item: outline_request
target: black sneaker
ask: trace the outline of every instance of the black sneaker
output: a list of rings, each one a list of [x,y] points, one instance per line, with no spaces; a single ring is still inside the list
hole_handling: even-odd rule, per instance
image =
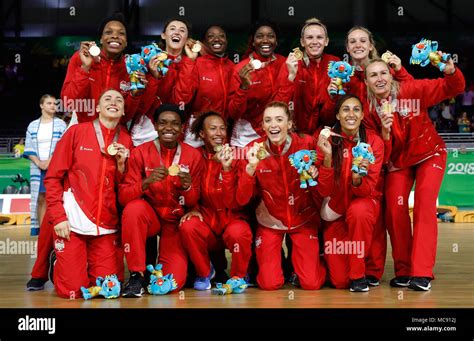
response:
[[[390,286],[393,287],[408,287],[410,283],[410,279],[412,279],[408,276],[397,276],[390,281]]]
[[[292,285],[296,287],[301,287],[298,276],[297,277],[296,273],[292,273],[289,279],[289,283]]]
[[[145,279],[139,272],[132,272],[130,276],[129,280],[125,286],[122,296],[127,298],[134,297],[141,297],[145,292],[145,288],[146,284]]]
[[[367,277],[366,275],[366,280],[369,286],[379,286],[380,284],[379,280],[374,276],[368,275]]]
[[[211,280],[211,283],[226,283],[229,278],[230,278],[225,271],[216,271],[215,277]]]
[[[416,291],[427,291],[431,289],[431,278],[427,277],[412,277],[408,287]]]
[[[353,292],[368,292],[369,290],[368,284],[366,278],[365,277],[355,280],[351,280],[350,287],[350,291]]]
[[[45,283],[48,282],[45,280],[36,278],[32,278],[27,282],[26,287],[27,291],[35,291],[44,290]]]
[[[56,263],[56,255],[54,250],[52,250],[49,257],[49,269],[48,273],[49,279],[54,285],[54,267]]]

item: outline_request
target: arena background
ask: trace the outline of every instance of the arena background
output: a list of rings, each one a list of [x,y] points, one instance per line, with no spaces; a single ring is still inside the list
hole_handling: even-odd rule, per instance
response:
[[[464,73],[468,87],[473,85],[474,72],[474,2],[470,0],[432,0],[410,1],[345,0],[241,1],[216,0],[196,1],[108,0],[104,1],[44,0],[2,0],[0,4],[0,106],[2,121],[0,125],[0,191],[13,175],[21,171],[28,178],[28,161],[19,159],[13,169],[4,163],[10,160],[12,145],[24,136],[28,123],[39,116],[38,99],[45,93],[59,95],[66,72],[68,60],[77,49],[81,40],[99,40],[98,27],[102,19],[116,11],[124,12],[129,24],[129,37],[127,53],[135,53],[145,43],[158,40],[165,21],[172,17],[182,17],[192,24],[192,38],[199,38],[210,24],[221,24],[227,31],[229,43],[228,52],[232,59],[242,55],[246,49],[250,25],[260,18],[269,18],[280,25],[278,53],[286,55],[293,48],[299,45],[300,27],[306,18],[317,17],[328,26],[330,42],[325,51],[344,58],[346,33],[354,25],[364,25],[374,33],[377,48],[381,53],[388,49],[398,55],[409,72],[417,78],[436,78],[441,74],[434,68],[409,65],[411,46],[423,37],[439,41],[439,48],[456,56],[458,66]],[[223,301],[209,295],[187,291],[189,299],[182,301],[172,295],[155,300],[146,297],[139,307],[290,308],[388,308],[425,308],[474,307],[473,291],[474,227],[474,138],[472,132],[459,134],[456,127],[442,127],[443,136],[450,150],[447,170],[439,200],[449,208],[440,212],[440,228],[438,254],[436,290],[423,294],[408,292],[402,301],[396,290],[388,287],[388,283],[393,267],[389,248],[387,255],[386,272],[382,286],[368,296],[355,298],[345,291],[327,290],[313,294],[297,291],[294,300],[288,298],[287,291],[274,294],[253,289],[243,296],[229,298]],[[12,256],[0,255],[0,308],[75,308],[138,307],[135,303],[126,300],[83,302],[71,302],[55,297],[52,287],[36,296],[24,292],[24,285],[34,261],[33,255]],[[364,323],[366,318],[386,327],[390,322],[399,327],[407,325],[414,313],[395,312],[379,312],[379,317],[362,312],[354,321]],[[0,240],[29,241],[29,228],[0,226]],[[343,318],[350,325],[350,318],[329,311],[322,314],[335,320],[325,320],[328,327],[338,328],[337,320]],[[17,314],[2,310],[0,324],[8,325]],[[84,313],[80,311],[50,315],[76,320]],[[463,212],[466,223],[454,223],[453,206],[457,212]],[[126,318],[135,319],[143,318],[142,314],[129,313]],[[418,311],[417,316],[434,316],[434,312]],[[109,321],[118,314],[114,312],[110,315],[100,314]],[[302,321],[321,317],[308,314]],[[181,316],[196,318],[196,314],[188,312]]]

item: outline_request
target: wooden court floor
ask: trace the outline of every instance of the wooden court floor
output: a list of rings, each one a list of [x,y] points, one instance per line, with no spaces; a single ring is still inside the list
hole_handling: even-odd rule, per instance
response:
[[[279,308],[425,308],[474,307],[474,223],[440,223],[439,232],[437,262],[435,269],[436,280],[432,282],[432,290],[428,292],[416,292],[406,289],[391,288],[388,283],[393,276],[393,265],[390,248],[388,252],[385,272],[380,286],[372,289],[367,293],[352,293],[347,290],[338,290],[326,287],[318,291],[305,291],[287,285],[282,289],[271,292],[250,288],[242,295],[215,296],[207,292],[198,292],[191,289],[165,296],[146,296],[136,299],[122,299],[106,300],[99,298],[88,301],[82,299],[72,300],[57,298],[51,283],[47,283],[45,291],[27,292],[24,288],[35,260],[29,255],[12,255],[4,250],[0,257],[0,308],[106,308],[110,307],[117,308]],[[0,226],[0,242],[6,243],[35,240],[29,236],[29,227],[8,227]]]

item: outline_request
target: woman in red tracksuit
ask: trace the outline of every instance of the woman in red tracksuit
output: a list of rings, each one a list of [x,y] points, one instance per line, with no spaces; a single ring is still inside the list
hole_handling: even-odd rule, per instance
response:
[[[444,174],[446,163],[446,150],[445,143],[436,131],[427,113],[427,108],[463,92],[465,81],[461,71],[455,67],[451,58],[447,63],[444,73],[444,78],[406,81],[399,83],[394,80],[386,63],[381,60],[372,60],[365,69],[365,76],[371,107],[371,122],[375,122],[376,128],[380,127],[380,117],[390,116],[392,150],[390,155],[389,170],[385,180],[385,195],[387,207],[386,222],[391,239],[396,277],[391,280],[390,285],[397,287],[408,287],[415,290],[430,290],[436,254],[437,234],[436,201]],[[409,193],[415,181],[415,198],[412,235],[408,204]]]
[[[180,231],[182,241],[196,269],[197,278],[194,283],[195,290],[208,290],[211,286],[210,281],[214,274],[214,270],[210,262],[209,251],[227,248],[232,254],[232,262],[230,276],[242,278],[246,277],[251,254],[252,235],[249,224],[245,221],[246,217],[235,202],[235,194],[237,182],[236,172],[238,171],[233,155],[232,149],[225,145],[227,138],[227,125],[218,112],[207,112],[198,117],[191,128],[193,133],[204,141],[205,145],[201,150],[205,160],[206,165],[203,173],[201,185],[201,197],[197,206],[181,219]],[[213,150],[220,145],[223,149],[217,153]]]
[[[124,289],[123,296],[128,297],[140,297],[143,293],[146,284],[144,274],[146,267],[146,239],[153,236],[156,250],[156,235],[160,233],[159,258],[159,263],[163,264],[163,273],[173,273],[179,289],[185,284],[187,268],[187,255],[181,241],[178,228],[179,222],[184,213],[186,207],[195,207],[199,198],[203,159],[199,152],[192,147],[177,141],[183,130],[184,113],[177,105],[166,104],[160,106],[155,113],[155,125],[159,138],[153,141],[147,142],[139,146],[132,151],[126,176],[119,188],[119,202],[125,206],[122,217],[122,242],[128,266],[131,273],[130,278]]]
[[[123,15],[117,14],[105,19],[100,28],[101,36],[100,40],[102,47],[99,57],[94,57],[88,52],[91,46],[95,45],[95,41],[86,41],[82,42],[79,50],[71,58],[61,92],[61,98],[66,111],[75,111],[79,123],[93,120],[97,118],[95,107],[91,107],[89,112],[85,111],[84,106],[98,101],[99,97],[104,91],[112,88],[120,92],[125,98],[125,115],[122,119],[123,123],[132,118],[136,111],[140,102],[140,96],[133,96],[128,92],[129,76],[126,70],[125,59],[123,52],[127,46],[127,30]],[[75,101],[74,108],[70,107],[71,100]],[[145,75],[139,74],[140,79],[145,79]]]
[[[263,21],[256,24],[252,31],[250,45],[250,52],[248,56],[235,66],[231,80],[230,87],[228,109],[228,116],[235,121],[230,145],[242,148],[255,139],[265,135],[262,129],[262,117],[264,108],[272,99],[278,88],[278,84],[277,80],[281,67],[285,62],[285,57],[273,52],[277,46],[277,29],[274,23]]]
[[[364,69],[371,59],[379,58],[372,33],[367,28],[360,26],[355,26],[348,31],[346,38],[346,50],[350,55],[352,64],[355,69],[354,75],[351,77],[350,82],[345,85],[346,92],[358,96],[363,102],[363,113],[369,113],[369,105],[367,99],[367,88],[364,81]],[[378,286],[383,275],[386,257],[387,241],[387,235],[385,223],[383,218],[385,210],[384,207],[384,200],[380,199],[380,203],[381,207],[373,233],[371,247],[366,258],[366,279],[369,285],[374,286]],[[396,55],[392,54],[388,59],[391,73],[396,80],[400,82],[407,80],[412,80],[413,78],[401,64],[401,60]],[[384,181],[386,170],[382,167],[381,172],[377,186],[379,192],[383,193]],[[361,122],[366,126],[376,127],[367,123],[370,119],[367,114]],[[328,90],[337,88],[336,84],[332,81],[328,88]]]
[[[262,145],[251,143],[247,148],[247,160],[242,162],[236,195],[236,200],[239,205],[246,205],[253,195],[257,195],[260,200],[256,213],[258,223],[255,246],[259,270],[256,283],[264,290],[276,290],[285,283],[281,264],[281,244],[286,233],[292,242],[292,262],[302,288],[309,290],[320,289],[326,278],[326,270],[319,258],[318,228],[320,224],[319,211],[316,210],[315,197],[328,196],[332,192],[333,172],[331,165],[331,148],[329,143],[322,135],[318,142],[311,136],[289,133],[292,127],[289,110],[285,102],[271,102],[263,113],[263,129],[267,136],[257,139],[256,142],[262,143],[269,156],[261,161],[257,156]],[[302,149],[313,150],[319,148],[319,153],[324,155],[324,160],[319,169],[318,185],[306,189],[301,189],[298,171],[290,164],[289,156]],[[313,179],[318,175],[318,169],[313,165],[308,172]]]
[[[350,291],[358,292],[370,290],[366,279],[365,259],[371,247],[373,231],[379,213],[381,192],[377,188],[378,180],[384,157],[384,144],[379,136],[375,132],[365,129],[361,124],[364,115],[362,103],[357,96],[350,94],[342,97],[338,102],[336,108],[336,117],[338,121],[333,128],[334,132],[341,135],[332,137],[332,143],[335,184],[333,191],[323,202],[321,209],[321,217],[325,221],[324,234],[325,258],[331,283],[337,288],[346,288],[350,287]],[[353,160],[352,148],[360,142],[368,143],[371,147],[376,162],[371,166],[366,158],[362,159],[359,167],[364,169],[368,172],[365,177],[351,171]]]
[[[286,67],[281,68],[278,80],[279,88],[274,100],[282,101],[293,104],[294,114],[294,118],[297,130],[304,133],[313,134],[320,125],[331,125],[335,122],[334,113],[335,102],[333,102],[325,90],[330,83],[330,79],[328,75],[328,65],[330,61],[339,61],[338,57],[324,53],[324,49],[328,45],[329,41],[327,29],[325,25],[315,18],[306,20],[301,32],[300,44],[304,47],[304,56],[302,60],[297,60],[294,53],[290,53],[286,63]]]
[[[180,89],[182,99],[185,103],[189,103],[186,110],[190,115],[187,126],[184,142],[196,147],[202,146],[203,142],[199,136],[195,136],[191,133],[190,129],[193,122],[200,114],[209,111],[219,112],[224,119],[226,116],[228,97],[228,93],[232,74],[235,64],[225,55],[228,43],[226,33],[222,27],[214,25],[208,28],[204,36],[204,44],[201,51],[201,56],[195,60],[195,69],[186,68],[186,73],[182,73],[177,82],[177,88]]]
[[[152,122],[155,111],[162,104],[176,104],[183,108],[187,99],[189,102],[189,92],[187,88],[190,84],[179,83],[178,79],[183,76],[194,74],[195,65],[194,61],[199,54],[191,50],[194,42],[189,36],[190,27],[188,23],[182,19],[169,19],[165,25],[161,36],[163,48],[167,53],[172,62],[166,75],[162,77],[157,70],[158,63],[160,63],[157,55],[150,60],[146,88],[142,95],[133,127],[131,131],[134,145],[137,146],[145,142],[154,140],[157,136]]]
[[[121,269],[116,252],[119,221],[116,204],[116,188],[125,171],[125,162],[132,142],[126,130],[119,126],[119,122],[124,113],[124,98],[117,90],[108,90],[100,97],[98,106],[99,118],[93,121],[75,125],[68,129],[58,143],[45,179],[48,216],[53,226],[56,235],[54,243],[57,260],[54,267],[54,285],[58,296],[68,298],[77,298],[81,296],[80,286],[88,287],[94,285],[97,277],[115,274],[122,279]]]

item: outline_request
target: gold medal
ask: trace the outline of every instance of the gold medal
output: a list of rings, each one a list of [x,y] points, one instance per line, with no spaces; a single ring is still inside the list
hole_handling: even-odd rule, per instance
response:
[[[159,53],[157,58],[159,61],[163,61],[167,59],[168,58],[168,54],[166,52],[161,52],[160,55]]]
[[[198,53],[200,52],[202,47],[200,42],[198,41],[196,41],[194,45],[192,47],[192,49],[191,49],[193,53]]]
[[[382,112],[386,114],[392,113],[393,110],[391,102],[387,101],[385,101],[382,105]]]
[[[263,67],[261,66],[263,65],[261,61],[257,59],[253,59],[251,62],[251,64],[254,69],[255,70],[257,70]]]
[[[99,56],[101,51],[99,47],[95,45],[93,45],[89,48],[89,52],[91,56],[95,57]]]
[[[179,165],[175,164],[171,165],[168,169],[169,175],[172,176],[177,176],[180,171],[180,169]]]
[[[260,147],[256,155],[259,160],[262,160],[266,158],[270,155],[265,148],[264,144],[263,142],[259,144]]]
[[[109,155],[114,156],[118,153],[118,151],[114,145],[112,144],[110,144],[107,149],[107,151]]]
[[[294,55],[297,60],[302,60],[304,56],[303,52],[297,47],[298,48],[293,49],[293,51]]]
[[[218,153],[222,151],[223,147],[223,145],[216,145],[215,147],[214,145],[214,149],[213,147],[214,152]]]
[[[331,130],[329,128],[325,128],[321,130],[320,135],[324,136],[327,140],[331,135]]]
[[[389,57],[390,58],[393,54],[389,51],[387,50],[386,52],[382,54],[381,59],[388,64]]]

